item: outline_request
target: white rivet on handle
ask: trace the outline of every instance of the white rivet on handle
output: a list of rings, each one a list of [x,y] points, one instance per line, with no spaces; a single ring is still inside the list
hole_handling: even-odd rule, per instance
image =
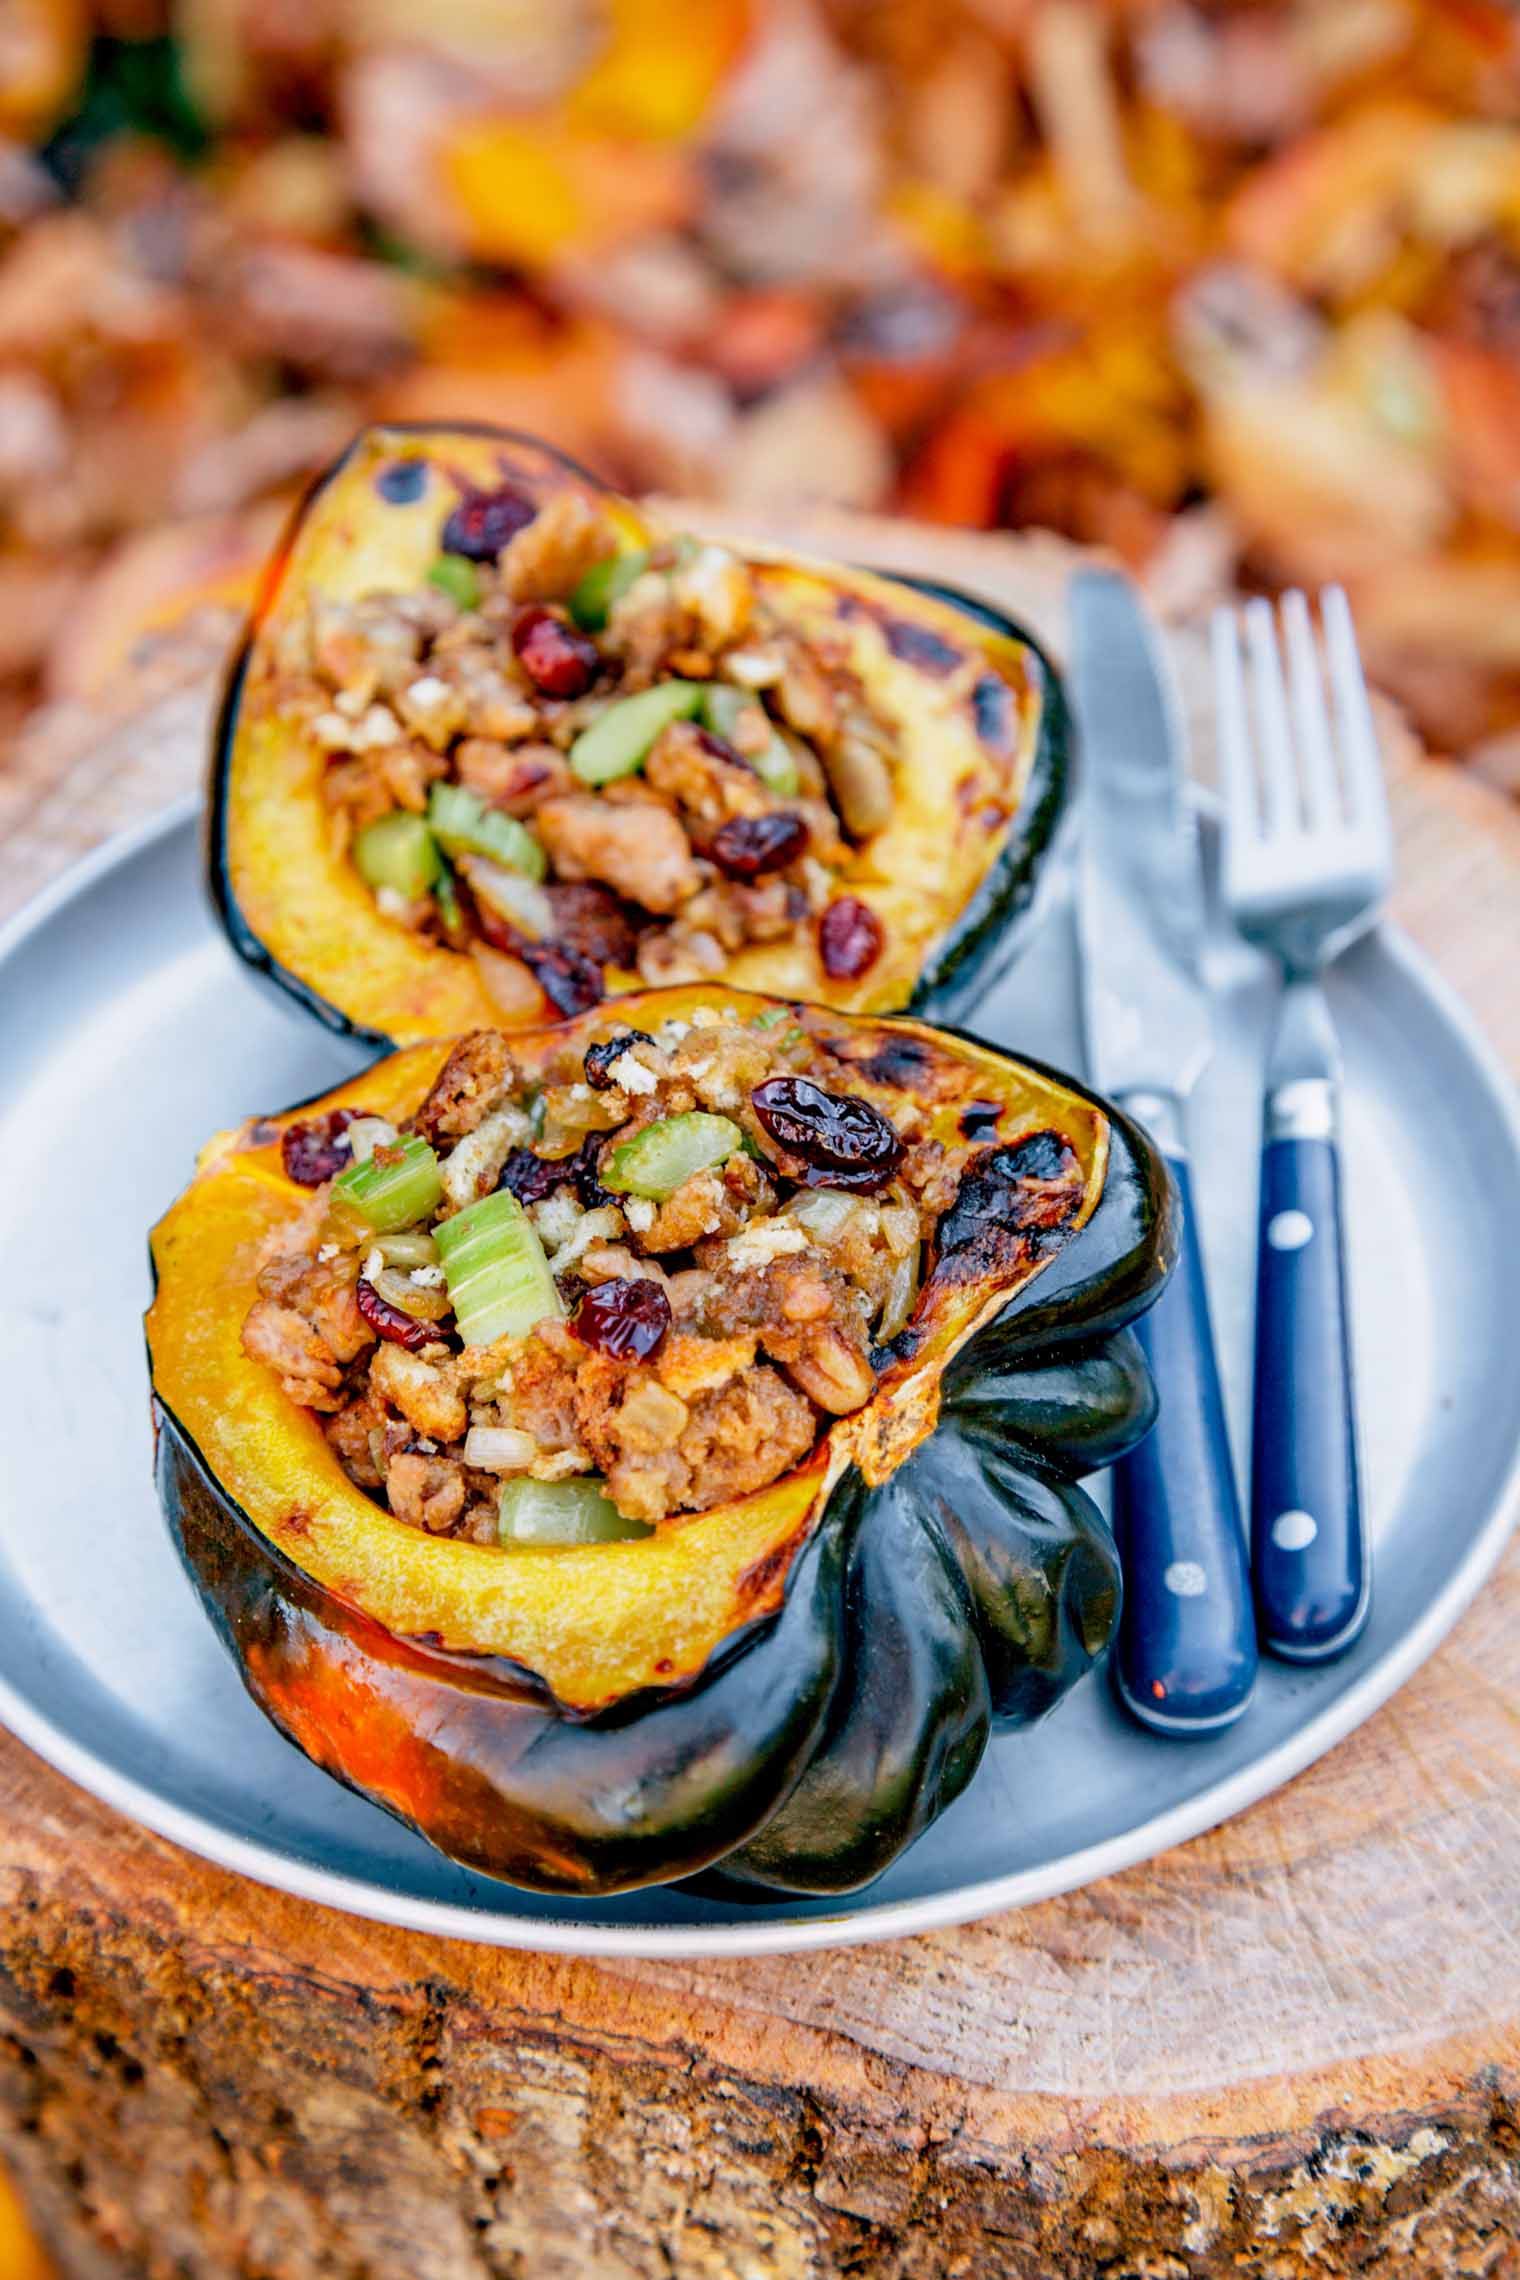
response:
[[[1292,1251],[1301,1248],[1311,1240],[1314,1232],[1313,1222],[1307,1214],[1297,1209],[1287,1209],[1274,1215],[1266,1227],[1266,1240],[1271,1247],[1280,1251]]]
[[[1182,1560],[1170,1563],[1164,1572],[1163,1581],[1168,1591],[1178,1597],[1189,1598],[1206,1594],[1207,1578],[1204,1568],[1197,1562]]]
[[[1306,1548],[1318,1536],[1317,1523],[1307,1511],[1295,1509],[1280,1513],[1273,1522],[1270,1533],[1273,1544],[1286,1551],[1298,1551]]]

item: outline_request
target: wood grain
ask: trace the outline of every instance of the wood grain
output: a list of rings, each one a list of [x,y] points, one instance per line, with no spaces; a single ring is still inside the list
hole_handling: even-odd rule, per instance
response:
[[[1237,1820],[1154,1862],[1061,1900],[940,1935],[811,1956],[723,1963],[585,1962],[427,1941],[307,1907],[205,1866],[96,1806],[12,1742],[0,1742],[0,2118],[4,2147],[65,2273],[483,2280],[486,2275],[1026,2275],[1520,2274],[1520,1560],[1513,1551],[1449,1641],[1394,1701],[1319,1765]],[[43,722],[0,794],[0,914],[96,836],[195,782],[207,714],[217,626],[160,649],[104,709]],[[1402,919],[1520,1067],[1520,815],[1478,784],[1422,761],[1391,723]],[[1061,544],[969,538],[829,519],[818,544],[978,585],[1061,646]],[[1200,683],[1187,635],[1179,656],[1190,695]]]

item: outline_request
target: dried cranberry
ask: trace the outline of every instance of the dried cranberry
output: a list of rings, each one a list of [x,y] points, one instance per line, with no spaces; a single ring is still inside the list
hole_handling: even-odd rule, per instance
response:
[[[664,1287],[650,1279],[618,1278],[591,1288],[582,1298],[569,1324],[572,1333],[592,1350],[622,1359],[647,1360],[659,1347],[671,1326],[672,1312]]]
[[[574,1159],[552,1159],[539,1156],[530,1148],[523,1147],[511,1151],[505,1161],[498,1182],[499,1187],[508,1189],[525,1207],[543,1201],[570,1176]]]
[[[751,1093],[752,1104],[764,1130],[800,1167],[793,1174],[805,1184],[867,1190],[882,1186],[896,1171],[904,1155],[904,1143],[891,1124],[871,1103],[855,1095],[829,1093],[806,1078],[777,1077],[765,1081]]]
[[[601,965],[632,966],[636,955],[637,932],[627,906],[606,886],[589,882],[553,882],[545,890],[553,915],[553,939]]]
[[[825,972],[833,979],[855,979],[865,973],[878,957],[883,945],[883,932],[880,920],[869,906],[854,896],[844,896],[830,902],[819,923],[820,952]]]
[[[488,944],[525,964],[552,1005],[562,1016],[573,1016],[590,1010],[606,996],[601,962],[568,942],[534,942],[527,938],[481,898],[474,898],[472,914],[477,930]]]
[[[368,1278],[360,1277],[356,1284],[356,1300],[361,1315],[379,1337],[414,1351],[439,1341],[440,1333],[437,1324],[422,1322],[384,1299]]]
[[[554,698],[571,699],[583,694],[594,678],[601,662],[594,642],[542,604],[520,611],[512,627],[512,646],[527,675],[540,690]]]
[[[462,500],[445,521],[441,536],[441,550],[481,562],[494,561],[515,534],[536,518],[537,506],[509,483],[487,491],[464,483]]]
[[[601,1186],[597,1174],[601,1149],[611,1134],[594,1132],[571,1154],[556,1158],[541,1157],[529,1148],[518,1148],[508,1155],[497,1184],[508,1189],[526,1206],[543,1201],[562,1185],[572,1184],[584,1209],[593,1209],[614,1200]]]
[[[343,1134],[358,1112],[341,1108],[321,1118],[294,1124],[285,1129],[281,1141],[282,1164],[286,1177],[306,1187],[319,1186],[345,1168],[351,1160],[351,1146]]]
[[[598,1175],[603,1146],[616,1135],[608,1133],[593,1133],[583,1142],[581,1147],[569,1161],[573,1164],[576,1192],[583,1209],[592,1210],[621,1201],[602,1185]]]
[[[612,1066],[631,1045],[640,1042],[653,1045],[654,1039],[640,1030],[624,1028],[610,1038],[594,1042],[586,1050],[583,1063],[586,1081],[595,1090],[609,1090],[615,1081],[611,1073]]]
[[[781,812],[758,816],[732,818],[717,831],[711,846],[712,858],[728,877],[745,880],[755,878],[780,870],[795,860],[807,845],[809,828],[801,817]]]
[[[543,992],[559,1013],[568,1017],[585,1012],[601,1002],[606,992],[602,969],[596,961],[563,943],[538,944],[518,939],[514,952],[528,965]]]
[[[751,764],[740,751],[723,737],[705,727],[699,726],[694,730],[699,747],[711,757],[751,775],[756,773]]]

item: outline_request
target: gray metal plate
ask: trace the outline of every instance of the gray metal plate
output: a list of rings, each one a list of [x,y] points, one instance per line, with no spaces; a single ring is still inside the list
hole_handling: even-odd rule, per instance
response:
[[[0,1440],[0,1720],[83,1787],[188,1848],[274,1886],[376,1918],[476,1940],[594,1953],[751,1953],[903,1934],[1047,1897],[1157,1853],[1268,1793],[1360,1722],[1427,1656],[1491,1568],[1520,1503],[1520,1343],[1514,1336],[1514,1271],[1520,1256],[1520,1124],[1507,1083],[1461,1010],[1396,934],[1366,939],[1337,970],[1331,992],[1348,1064],[1347,1150],[1353,1298],[1377,1574],[1372,1620],[1352,1654],[1325,1670],[1265,1665],[1252,1713],[1216,1740],[1168,1743],[1129,1724],[1100,1679],[1087,1681],[1040,1730],[996,1741],[970,1791],[891,1872],[855,1902],[723,1904],[673,1886],[576,1907],[471,1876],[313,1768],[250,1704],[176,1561],[152,1491],[141,1315],[148,1296],[145,1232],[190,1174],[194,1150],[214,1130],[320,1090],[356,1065],[356,1055],[257,991],[215,935],[200,896],[195,819],[182,810],[91,860],[0,939],[0,1022],[6,1082],[0,1125],[0,1243],[8,1430]],[[1194,1142],[1220,1341],[1240,1456],[1247,1426],[1258,1067],[1269,996],[1259,968],[1216,935],[1210,962],[1220,995],[1220,1046],[1198,1095]],[[1044,930],[976,1023],[994,1038],[1059,1063],[1078,1064],[1076,971],[1069,911],[1058,896]]]

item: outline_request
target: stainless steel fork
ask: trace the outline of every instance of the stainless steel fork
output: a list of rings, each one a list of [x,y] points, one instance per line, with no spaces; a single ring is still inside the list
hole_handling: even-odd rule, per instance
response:
[[[1280,632],[1270,603],[1255,600],[1244,609],[1244,656],[1235,612],[1216,611],[1212,629],[1221,768],[1226,803],[1225,898],[1238,929],[1281,963],[1285,984],[1267,1071],[1260,1184],[1251,1524],[1253,1581],[1263,1645],[1301,1663],[1327,1660],[1349,1647],[1366,1619],[1371,1574],[1361,1508],[1338,1144],[1340,1055],[1319,977],[1324,966],[1374,919],[1390,882],[1393,853],[1380,758],[1348,604],[1339,587],[1321,598],[1329,706],[1308,604],[1297,591],[1282,599]]]

